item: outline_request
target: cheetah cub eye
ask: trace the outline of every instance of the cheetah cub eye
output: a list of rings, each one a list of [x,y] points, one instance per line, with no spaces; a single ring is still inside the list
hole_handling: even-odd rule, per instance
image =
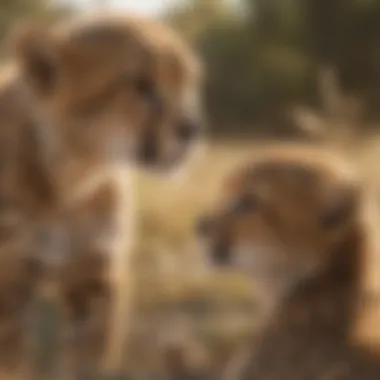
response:
[[[256,211],[258,211],[257,210],[259,206],[259,202],[258,198],[251,194],[246,194],[238,200],[232,205],[231,212],[234,216],[241,217],[243,217]]]
[[[145,76],[141,75],[135,78],[133,82],[133,86],[135,91],[139,96],[145,100],[150,101],[154,101],[158,99],[157,93],[153,80]]]

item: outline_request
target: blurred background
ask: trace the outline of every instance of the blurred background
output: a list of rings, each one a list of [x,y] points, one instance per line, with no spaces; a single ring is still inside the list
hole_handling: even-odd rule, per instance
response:
[[[206,66],[205,104],[210,126],[209,146],[201,162],[195,163],[186,177],[160,180],[137,172],[136,193],[139,209],[139,235],[135,247],[136,303],[132,351],[125,364],[137,375],[145,376],[179,360],[179,356],[165,356],[171,346],[178,348],[186,366],[221,368],[226,359],[234,356],[253,337],[259,309],[255,297],[244,279],[228,273],[212,274],[206,270],[203,258],[194,241],[193,229],[196,218],[212,203],[220,181],[229,169],[244,158],[257,153],[268,144],[280,144],[296,140],[300,143],[319,144],[330,149],[337,149],[355,162],[368,184],[380,194],[380,173],[377,169],[380,153],[380,0],[91,0],[0,0],[0,37],[4,42],[15,21],[25,18],[47,20],[96,9],[132,11],[167,21],[200,52]],[[3,48],[2,59],[7,58]]]

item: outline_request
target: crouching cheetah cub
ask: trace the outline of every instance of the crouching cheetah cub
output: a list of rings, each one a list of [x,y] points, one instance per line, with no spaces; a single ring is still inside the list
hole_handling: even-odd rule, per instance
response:
[[[25,273],[23,263],[40,261],[57,286],[66,319],[64,346],[65,366],[69,380],[93,378],[98,369],[118,370],[121,366],[125,331],[127,325],[130,284],[129,255],[132,229],[133,203],[131,199],[130,166],[135,164],[145,169],[161,173],[168,172],[186,161],[200,141],[202,125],[199,104],[200,65],[192,50],[173,32],[161,23],[132,16],[105,14],[74,18],[49,26],[25,26],[16,32],[12,41],[15,57],[11,71],[1,73],[0,94],[1,155],[0,176],[0,265],[3,269],[0,273],[0,378],[25,379],[24,363],[27,341],[22,318],[36,283],[36,277]],[[12,218],[13,234],[21,247],[8,247],[8,236],[3,235],[3,219],[9,220],[8,213]],[[18,299],[9,306],[5,301],[13,297]]]
[[[328,380],[377,380],[380,375],[380,355],[373,338],[370,346],[364,346],[364,339],[360,339],[358,320],[371,320],[361,317],[362,313],[372,314],[373,322],[379,315],[379,299],[373,296],[376,290],[375,282],[369,281],[371,263],[374,258],[375,241],[368,210],[369,196],[349,165],[329,153],[295,146],[277,148],[239,169],[228,178],[217,210],[201,221],[199,232],[208,252],[208,258],[218,267],[226,267],[250,276],[256,289],[260,289],[265,300],[263,306],[265,313],[258,339],[250,350],[242,365],[231,378],[245,380]],[[379,327],[374,323],[373,337]]]

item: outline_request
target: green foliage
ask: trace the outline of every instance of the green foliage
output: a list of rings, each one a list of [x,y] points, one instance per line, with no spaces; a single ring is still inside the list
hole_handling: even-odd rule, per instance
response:
[[[297,104],[318,106],[321,101],[318,86],[318,77],[321,67],[328,66],[336,70],[339,84],[345,92],[356,97],[365,103],[367,114],[378,116],[380,93],[380,0],[241,0],[241,13],[233,12],[234,8],[228,7],[227,2],[215,0],[209,1],[193,0],[187,8],[176,9],[170,16],[170,21],[198,45],[204,57],[208,71],[208,81],[206,87],[207,102],[212,123],[218,126],[217,131],[228,130],[241,124],[244,132],[251,131],[253,125],[283,124],[288,107]]]

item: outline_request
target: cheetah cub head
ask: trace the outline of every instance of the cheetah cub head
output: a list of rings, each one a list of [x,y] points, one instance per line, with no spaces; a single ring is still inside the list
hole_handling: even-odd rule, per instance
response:
[[[250,276],[258,286],[278,296],[288,292],[300,283],[316,277],[336,263],[335,257],[342,252],[342,246],[349,245],[359,226],[360,194],[359,185],[349,167],[342,162],[337,157],[307,149],[293,147],[289,149],[276,149],[231,173],[225,184],[215,210],[200,220],[198,230],[200,242],[206,248],[208,260],[214,265],[231,269]]]
[[[172,168],[185,161],[200,140],[203,122],[199,102],[201,75],[200,63],[189,47],[172,31],[160,23],[145,19],[120,15],[92,15],[41,28],[31,26],[20,28],[13,41],[23,80],[28,93],[32,111],[39,120],[47,141],[67,157],[97,163],[108,163],[131,162],[148,169],[163,171]]]

